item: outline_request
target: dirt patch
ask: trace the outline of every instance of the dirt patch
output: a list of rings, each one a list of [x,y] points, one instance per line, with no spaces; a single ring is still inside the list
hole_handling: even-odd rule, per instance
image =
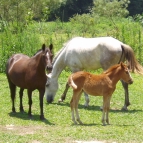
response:
[[[106,143],[103,141],[74,141],[77,143]]]
[[[4,126],[0,126],[0,130],[5,132],[8,131],[6,132],[11,132],[11,131],[16,134],[18,135],[22,135],[23,136],[29,134],[34,134],[40,130],[43,129],[41,130],[45,129],[41,126],[16,126],[12,124]]]

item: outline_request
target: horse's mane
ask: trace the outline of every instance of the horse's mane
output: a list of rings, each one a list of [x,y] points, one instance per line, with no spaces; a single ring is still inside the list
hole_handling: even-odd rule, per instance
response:
[[[41,53],[42,51],[42,49],[40,49],[32,56],[36,56],[36,55]],[[46,47],[45,49],[46,53],[48,50]]]
[[[41,49],[39,49],[33,56],[37,55],[38,54],[43,50]]]
[[[108,74],[106,73],[108,73],[120,66],[120,64],[116,64],[118,65],[115,65],[111,67],[102,73]]]
[[[72,39],[63,44],[63,46],[56,54],[53,60],[52,64],[54,64],[56,61],[58,57],[65,48],[69,43]]]

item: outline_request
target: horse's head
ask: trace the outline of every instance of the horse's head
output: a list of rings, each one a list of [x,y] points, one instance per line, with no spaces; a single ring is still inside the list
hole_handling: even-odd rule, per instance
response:
[[[130,84],[134,83],[133,82],[133,80],[129,72],[129,70],[127,66],[128,65],[126,65],[121,62],[120,65],[123,72],[122,73],[121,79],[127,83]]]
[[[43,44],[42,47],[42,51],[43,53],[42,54],[44,61],[46,69],[48,72],[51,72],[52,68],[53,52],[52,53],[53,45],[51,44],[50,43],[49,48],[46,48],[45,44]]]
[[[53,102],[55,96],[58,89],[58,83],[56,79],[55,81],[52,77],[52,73],[51,73],[47,75],[47,79],[45,91],[45,94],[47,102],[49,103]]]

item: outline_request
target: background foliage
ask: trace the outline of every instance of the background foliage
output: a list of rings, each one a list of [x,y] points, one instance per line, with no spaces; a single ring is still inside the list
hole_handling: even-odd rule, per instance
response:
[[[9,89],[5,73],[5,65],[8,58],[15,53],[22,53],[31,56],[33,56],[36,51],[40,49],[44,42],[47,46],[51,43],[53,43],[55,53],[61,48],[66,41],[76,36],[92,37],[109,36],[116,38],[132,47],[139,62],[143,65],[143,29],[142,0],[117,0],[37,0],[1,0],[0,3],[0,85],[1,91],[0,102],[1,100],[0,109],[0,142],[48,142],[72,142],[78,140],[94,141],[98,140],[110,142],[142,142],[143,138],[142,134],[143,130],[142,113],[143,108],[142,103],[143,99],[142,92],[142,80],[141,76],[133,74],[134,84],[129,87],[130,98],[131,104],[127,113],[120,110],[124,102],[123,90],[120,83],[117,85],[117,89],[114,94],[111,103],[111,112],[110,110],[111,126],[101,127],[101,111],[98,109],[102,102],[101,98],[90,97],[91,100],[89,109],[84,109],[83,105],[84,101],[84,97],[82,97],[79,107],[81,118],[85,124],[84,126],[74,126],[71,121],[69,104],[72,92],[69,91],[66,101],[62,104],[58,104],[57,101],[62,93],[65,86],[65,84],[70,73],[65,70],[62,73],[59,78],[59,88],[54,103],[49,105],[44,99],[44,110],[46,121],[42,122],[39,119],[39,103],[38,92],[34,91],[32,111],[34,116],[34,120],[30,120],[27,116],[28,107],[27,100],[28,102],[27,96],[24,96],[24,108],[27,113],[21,114],[18,109],[19,107],[19,100],[18,95],[16,102],[17,114],[11,114],[11,103],[9,95]]]
[[[142,8],[143,4],[143,0],[87,0],[38,0],[40,1],[34,0],[5,0],[1,0],[0,3],[0,18],[5,21],[9,22],[11,21],[12,22],[17,21],[19,24],[19,22],[23,22],[24,24],[28,24],[28,22],[32,20],[32,19],[38,21],[50,21],[55,20],[58,18],[62,21],[68,21],[70,17],[71,17],[76,14],[90,13],[93,8],[98,14],[103,15],[107,15],[107,13],[113,16],[114,15],[118,16],[122,13],[122,16],[126,16],[128,13],[131,17],[138,14],[142,14],[143,10]]]

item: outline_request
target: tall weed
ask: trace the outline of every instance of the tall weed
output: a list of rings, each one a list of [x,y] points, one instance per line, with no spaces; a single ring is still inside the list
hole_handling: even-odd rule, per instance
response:
[[[16,33],[12,33],[14,32],[10,30],[10,29],[6,27],[4,31],[0,35],[0,48],[1,46],[0,55],[0,72],[4,72],[5,70],[5,66],[7,61],[9,57],[16,53],[21,53],[26,54],[30,56],[34,54],[34,52],[40,48],[41,48],[39,37],[40,36],[35,33],[31,33],[30,31],[20,31]]]
[[[23,53],[28,55],[31,56],[35,53],[37,49],[41,48],[41,44],[46,43],[44,44],[49,44],[53,42],[55,54],[61,47],[62,49],[63,44],[69,40],[70,39],[77,36],[90,37],[112,36],[112,37],[116,38],[132,47],[139,61],[139,62],[143,64],[142,51],[143,39],[142,26],[139,22],[133,21],[135,20],[131,17],[127,18],[121,18],[115,17],[109,18],[101,17],[98,15],[86,14],[82,14],[84,15],[75,15],[74,17],[70,18],[70,22],[64,22],[66,23],[61,22],[58,18],[55,22],[34,22],[30,25],[27,25],[27,27],[18,27],[16,28],[11,26],[7,26],[3,27],[3,31],[1,31],[0,36],[0,72],[4,72],[5,70],[5,64],[7,60],[12,54],[17,53]]]

